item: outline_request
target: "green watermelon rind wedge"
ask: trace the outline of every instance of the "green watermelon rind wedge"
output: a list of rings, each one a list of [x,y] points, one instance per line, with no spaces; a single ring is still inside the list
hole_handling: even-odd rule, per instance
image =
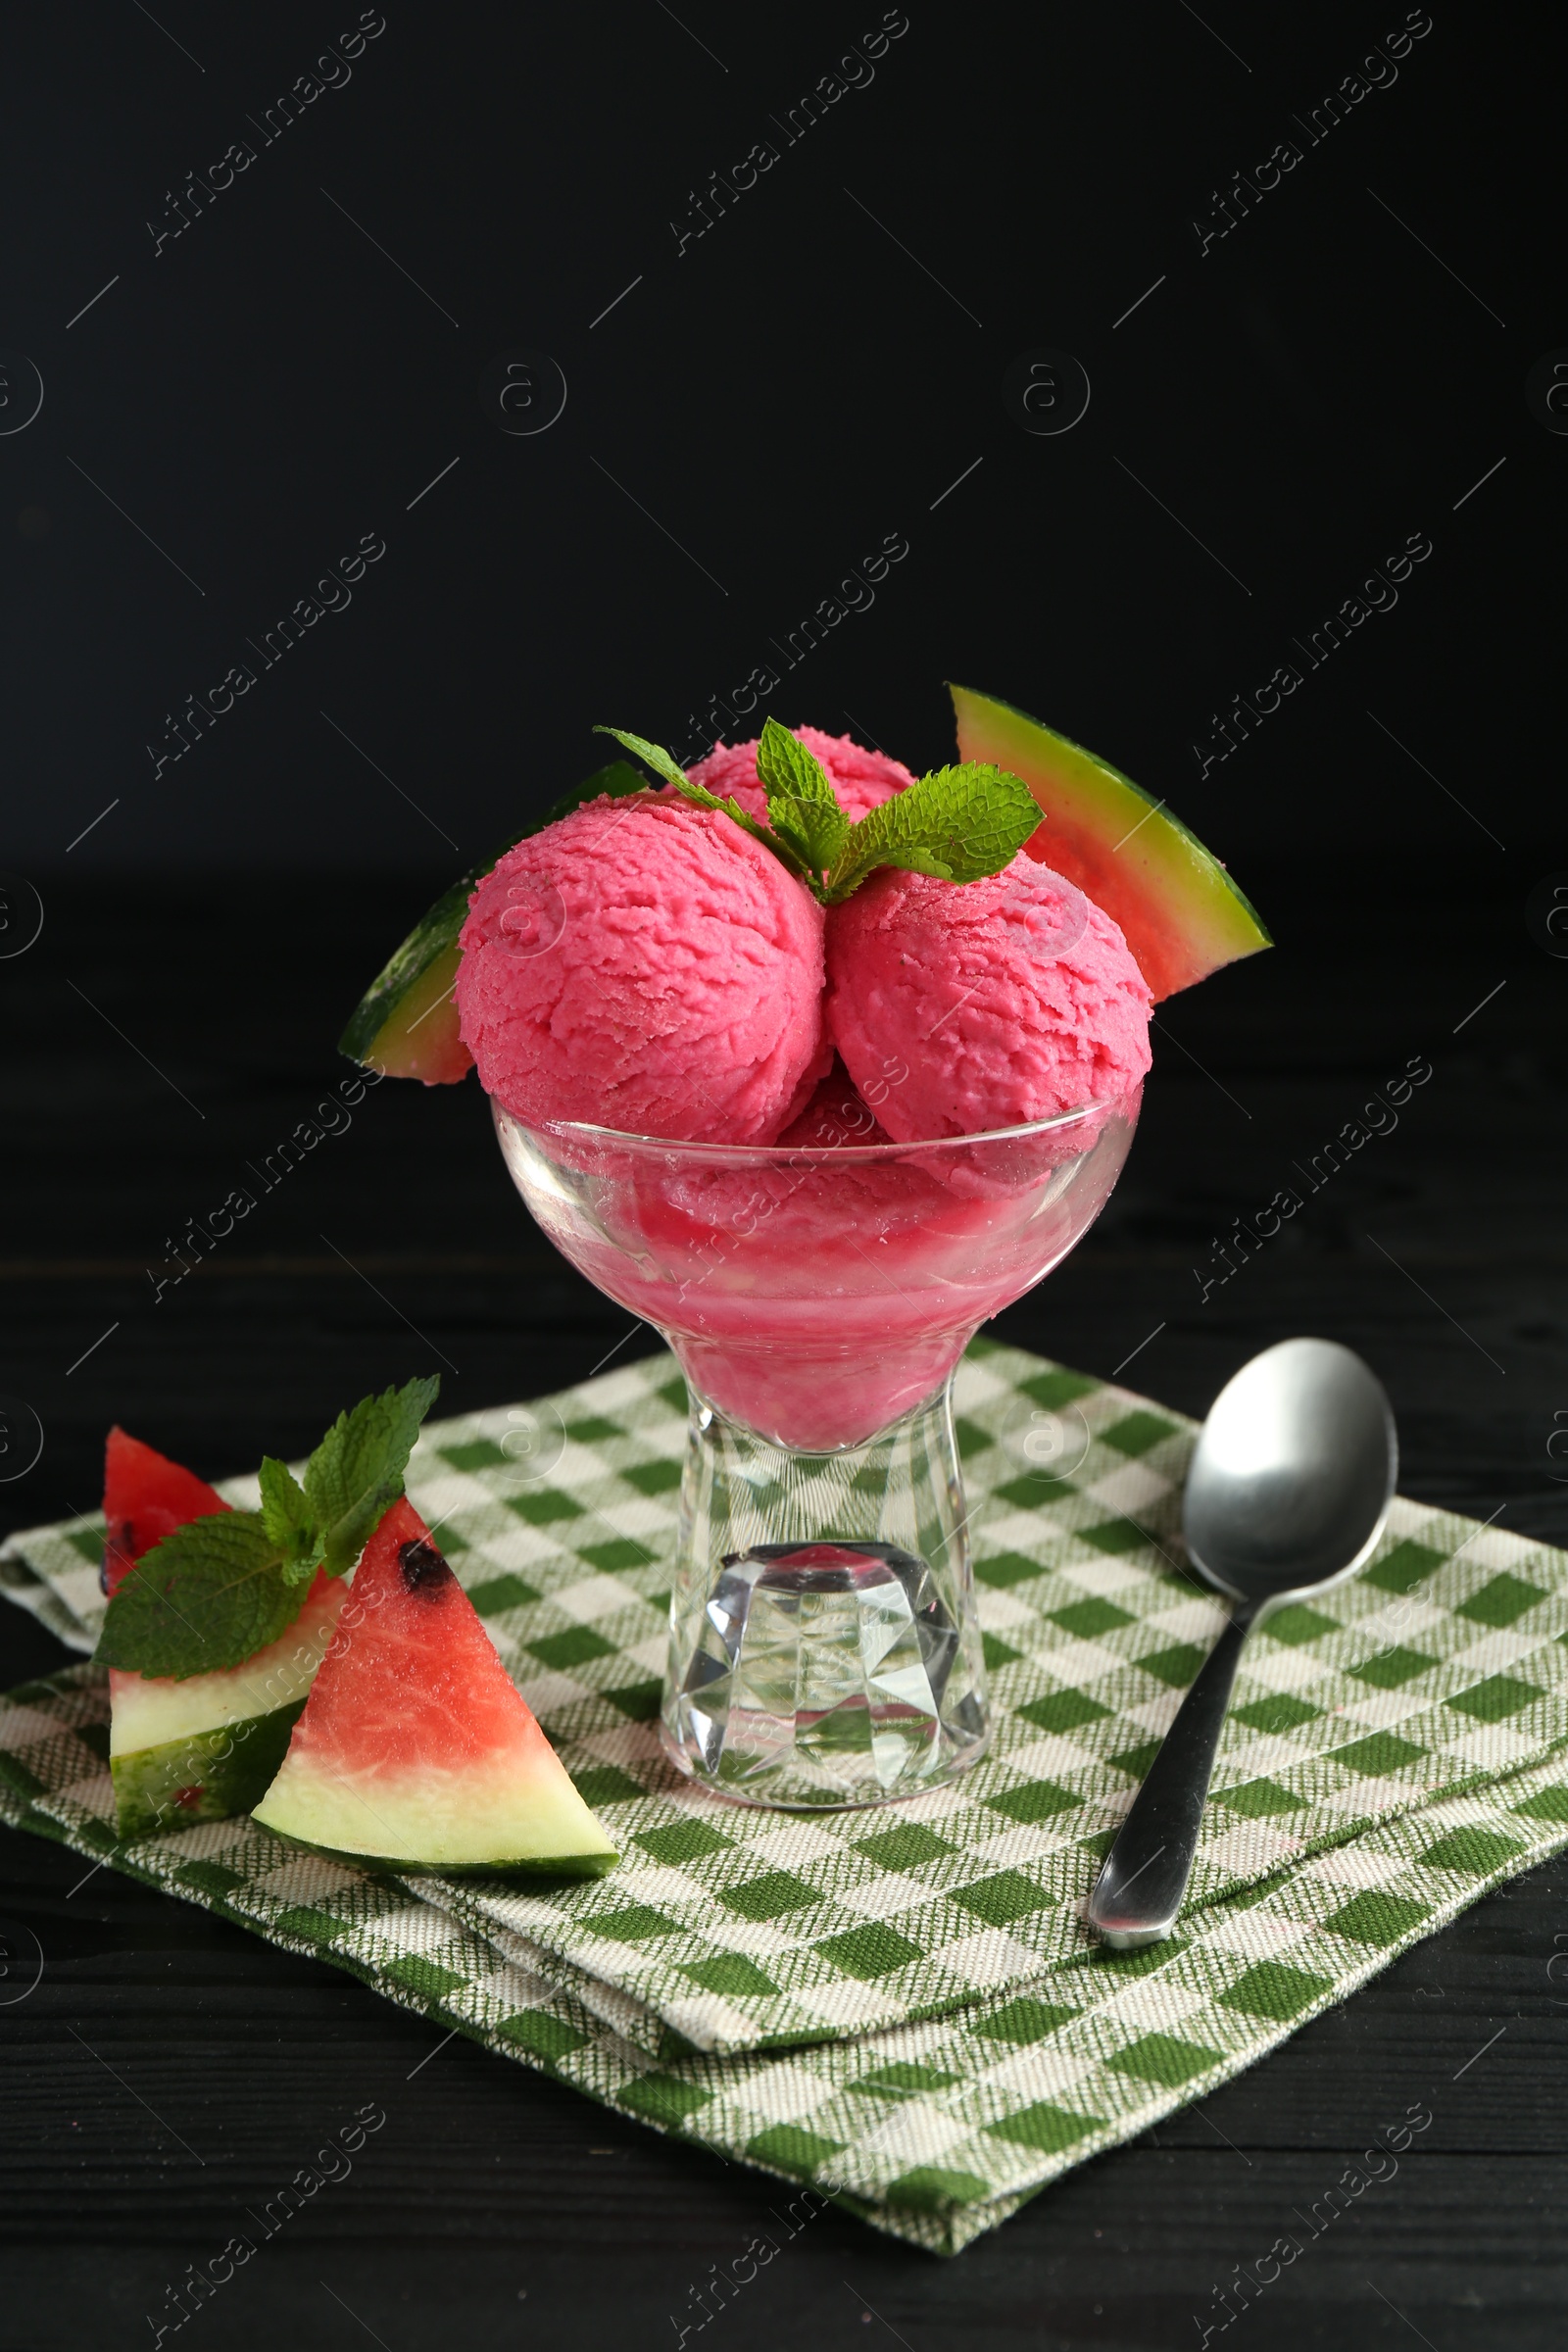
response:
[[[119,1837],[127,1841],[167,1830],[248,1812],[265,1794],[282,1761],[294,1724],[305,1702],[303,1696],[272,1711],[110,1758]]]
[[[1157,1002],[1218,969],[1274,944],[1256,909],[1206,847],[1156,799],[1107,762],[1006,702],[950,682],[961,758],[995,763],[1022,777],[1039,801],[1047,820],[1028,846],[1030,854],[1062,874],[1117,921]]]
[[[110,1764],[119,1835],[125,1839],[250,1811],[265,1794],[283,1761],[292,1729],[334,1632],[348,1588],[341,1581],[319,1578],[309,1592],[298,1616],[278,1639],[238,1666],[176,1680],[112,1669]]]
[[[619,1856],[614,1851],[542,1857],[514,1857],[482,1861],[417,1861],[394,1854],[378,1854],[353,1847],[340,1847],[306,1838],[278,1827],[274,1821],[264,1820],[263,1825],[282,1841],[299,1851],[325,1857],[360,1869],[387,1871],[405,1879],[436,1874],[443,1878],[537,1880],[542,1878],[583,1881],[601,1878],[616,1867]]]
[[[422,1765],[396,1776],[381,1770],[365,1776],[327,1769],[297,1747],[289,1754],[265,1797],[251,1808],[255,1820],[290,1843],[364,1867],[414,1875],[598,1877],[614,1868],[618,1854],[535,1725],[538,1747],[532,1756],[502,1758],[450,1775]],[[488,1813],[496,1848],[486,1853],[476,1824]]]
[[[452,997],[459,961],[458,940],[473,890],[513,847],[598,797],[619,798],[649,789],[649,779],[624,760],[616,760],[598,770],[467,871],[430,906],[391,956],[354,1010],[340,1038],[338,1051],[351,1060],[388,1076],[423,1077],[430,1082],[452,1082],[466,1076],[472,1063],[458,1034],[458,1015]]]

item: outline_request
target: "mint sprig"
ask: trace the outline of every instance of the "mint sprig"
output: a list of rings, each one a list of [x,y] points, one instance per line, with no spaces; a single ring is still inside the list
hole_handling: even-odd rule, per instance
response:
[[[732,798],[722,801],[686,775],[666,750],[641,737],[609,726],[595,729],[614,738],[695,805],[721,811],[769,849],[826,906],[841,904],[878,868],[894,866],[961,885],[1004,870],[1041,822],[1041,811],[1028,786],[1013,773],[986,763],[966,762],[935,770],[851,823],[820,761],[790,732],[769,717],[758,748],[758,772],[766,794],[769,823],[764,826]]]
[[[439,1392],[439,1375],[366,1398],[337,1419],[311,1456],[305,1471],[304,1495],[320,1533],[324,1564],[330,1575],[340,1575],[353,1565],[386,1509],[404,1494],[404,1473],[421,1423]]]
[[[1004,869],[1041,822],[1041,809],[1028,786],[1014,774],[987,763],[968,762],[936,770],[871,809],[848,831],[837,859],[826,878],[823,897],[830,906],[846,899],[879,866],[896,866],[958,884],[979,880]]]
[[[337,1420],[309,1458],[302,1485],[281,1461],[266,1456],[260,1469],[261,1509],[209,1514],[181,1526],[142,1557],[119,1586],[109,1605],[96,1652],[99,1664],[175,1680],[239,1664],[279,1638],[298,1615],[318,1566],[337,1577],[352,1567],[383,1513],[404,1493],[404,1473],[421,1423],[440,1390],[434,1375],[366,1398]]]
[[[285,1585],[307,1583],[325,1556],[325,1540],[309,1499],[285,1464],[272,1457],[264,1457],[260,1472],[261,1503],[260,1516],[266,1535],[276,1551]]]
[[[758,772],[765,790],[770,826],[794,849],[815,881],[835,865],[854,827],[838,804],[832,784],[820,762],[791,732],[769,716],[764,725],[758,752]]]

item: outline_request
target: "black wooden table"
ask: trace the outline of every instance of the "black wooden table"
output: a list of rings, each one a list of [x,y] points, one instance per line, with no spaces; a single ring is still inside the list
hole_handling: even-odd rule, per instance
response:
[[[423,891],[386,880],[362,893],[294,881],[74,894],[4,981],[12,1049],[1,1385],[41,1416],[43,1458],[0,1496],[11,1526],[92,1505],[112,1418],[213,1476],[309,1446],[329,1414],[367,1389],[449,1358],[442,1409],[474,1408],[563,1385],[654,1343],[553,1257],[509,1191],[476,1091],[382,1087],[196,1273],[156,1301],[148,1268],[307,1115],[336,1075],[335,1021]],[[206,2265],[367,2101],[387,2115],[347,2177],[324,2188],[187,2326],[235,2345],[529,2346],[675,2346],[691,2290],[771,2223],[778,2183],[672,2143],[395,2011],[354,1983],[24,1836],[1,1834],[1,2346],[152,2343],[187,2265]],[[1253,1348],[1299,1330],[1357,1346],[1386,1379],[1401,1423],[1404,1491],[1542,1538],[1567,1541],[1568,1294],[1562,1220],[1566,963],[1540,951],[1522,918],[1528,887],[1568,856],[1513,848],[1506,888],[1467,870],[1403,866],[1307,896],[1288,870],[1248,875],[1284,944],[1164,1008],[1141,1136],[1116,1199],[1072,1262],[1000,1322],[1001,1334],[1197,1412]],[[1071,2175],[956,2260],[945,2264],[827,2212],[710,2325],[732,2345],[950,2348],[1197,2345],[1235,2264],[1254,2264],[1382,2127],[1421,2100],[1433,2126],[1234,2326],[1286,2351],[1310,2344],[1558,2346],[1568,2278],[1568,1856],[1506,1886],[1206,2103]],[[1434,1075],[1228,1283],[1201,1296],[1213,1240],[1260,1207],[1415,1056]],[[0,1667],[7,1683],[63,1660],[49,1636],[0,1610]]]

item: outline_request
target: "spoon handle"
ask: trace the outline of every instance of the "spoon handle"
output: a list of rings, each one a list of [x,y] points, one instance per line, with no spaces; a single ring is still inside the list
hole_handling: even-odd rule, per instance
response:
[[[1088,1905],[1088,1921],[1110,1948],[1139,1949],[1168,1937],[1173,1932],[1190,1876],[1218,1741],[1224,1724],[1241,1648],[1253,1616],[1249,1608],[1233,1615],[1185,1696],[1102,1867]]]

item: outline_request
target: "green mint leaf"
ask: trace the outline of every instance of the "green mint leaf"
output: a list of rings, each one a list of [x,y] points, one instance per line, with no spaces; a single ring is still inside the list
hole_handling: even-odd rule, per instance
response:
[[[318,1567],[339,1576],[353,1565],[384,1511],[404,1492],[404,1472],[424,1416],[440,1391],[437,1376],[365,1398],[331,1427],[308,1462],[303,1488],[283,1462],[266,1456],[260,1470],[261,1510],[208,1514],[172,1532],[127,1574],[110,1602],[96,1656],[106,1665],[173,1680],[236,1665],[279,1638],[299,1612]]]
[[[1041,810],[1026,783],[1009,772],[985,763],[969,762],[937,770],[872,809],[850,828],[826,880],[823,895],[830,906],[846,900],[877,867],[896,866],[958,883],[975,881],[1004,869],[1041,821]]]
[[[633,733],[610,726],[597,725],[593,730],[611,737],[639,758],[667,783],[671,784],[684,793],[689,791],[689,780],[667,750]]]
[[[598,725],[594,731],[607,734],[637,755],[693,805],[725,814],[776,856],[799,879],[810,881],[809,859],[793,843],[758,820],[731,797],[721,800],[686,774],[666,750],[641,737],[615,728]]]
[[[341,1575],[354,1564],[383,1513],[404,1492],[403,1475],[422,1421],[439,1392],[439,1376],[431,1376],[364,1399],[337,1420],[311,1456],[305,1472],[304,1494],[322,1543],[321,1562],[331,1575]]]
[[[131,1568],[110,1601],[96,1652],[98,1663],[156,1677],[179,1679],[239,1664],[283,1635],[304,1604],[306,1587],[284,1581],[278,1547],[259,1513],[234,1511],[205,1515],[175,1530]]]
[[[833,866],[852,828],[822,765],[795,735],[769,716],[764,725],[758,752],[758,771],[766,793],[769,820],[775,832],[787,840],[817,877]]]
[[[310,1582],[324,1556],[324,1540],[307,1496],[285,1464],[272,1457],[265,1457],[260,1469],[261,1516],[265,1529],[279,1551],[283,1579],[290,1584]]]

